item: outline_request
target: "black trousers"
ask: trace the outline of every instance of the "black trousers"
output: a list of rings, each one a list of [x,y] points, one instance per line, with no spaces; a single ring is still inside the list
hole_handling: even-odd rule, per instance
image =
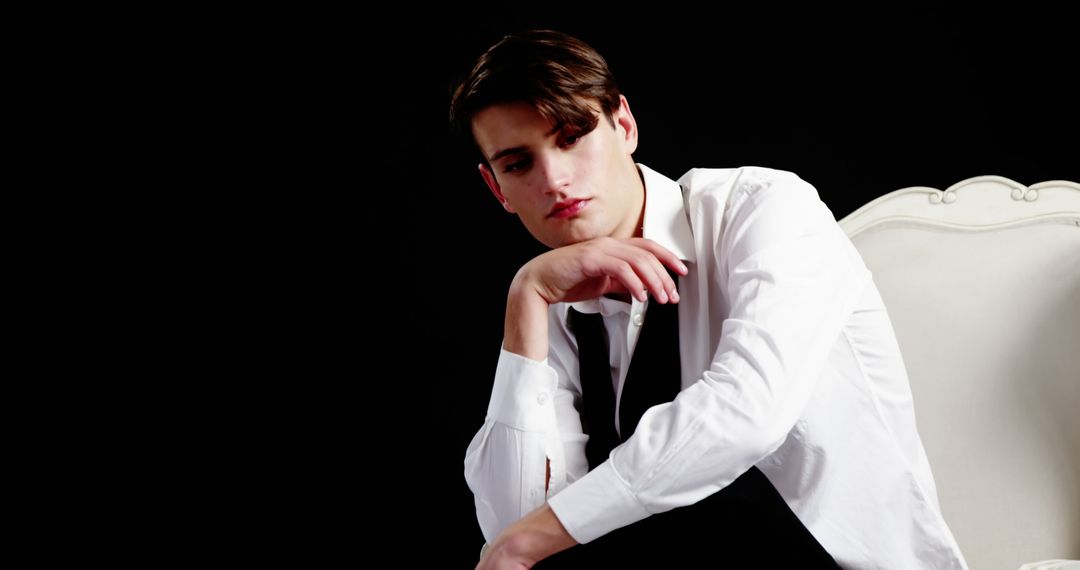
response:
[[[586,544],[577,545],[539,562],[533,569],[684,568],[744,568],[755,567],[812,569],[817,568],[839,568],[835,561],[798,519],[762,472],[753,467],[730,485],[697,503],[655,515],[609,533]]]

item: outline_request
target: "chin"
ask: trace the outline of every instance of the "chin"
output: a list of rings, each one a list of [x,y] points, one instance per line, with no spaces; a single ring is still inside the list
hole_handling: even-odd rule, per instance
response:
[[[594,232],[577,232],[575,233],[561,238],[561,243],[560,247],[586,241],[598,237]]]
[[[540,242],[552,249],[566,246],[578,243],[592,239],[601,235],[596,229],[590,225],[580,224],[573,224],[570,228],[562,228],[568,231],[555,232],[548,234],[542,238],[538,235],[534,233],[534,237]]]

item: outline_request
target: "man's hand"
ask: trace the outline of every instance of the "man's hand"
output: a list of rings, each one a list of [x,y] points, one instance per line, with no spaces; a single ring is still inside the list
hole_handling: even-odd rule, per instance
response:
[[[602,237],[555,249],[535,257],[518,271],[509,290],[505,323],[504,349],[540,362],[547,358],[547,306],[559,302],[572,302],[599,297],[606,294],[628,292],[644,302],[649,290],[660,303],[679,302],[675,283],[665,269],[665,264],[684,276],[688,271],[675,254],[651,240],[640,238],[621,239]]]
[[[684,276],[687,270],[677,256],[654,241],[642,238],[621,239],[602,237],[555,249],[538,256],[523,266],[516,276],[511,288],[529,288],[550,304],[596,298],[608,293],[628,292],[644,302],[649,291],[659,302],[678,301],[676,285],[665,269],[665,264]]]
[[[541,560],[577,544],[565,529],[546,502],[540,507],[504,529],[486,550],[484,555],[476,566],[476,570],[521,570],[531,568]]]

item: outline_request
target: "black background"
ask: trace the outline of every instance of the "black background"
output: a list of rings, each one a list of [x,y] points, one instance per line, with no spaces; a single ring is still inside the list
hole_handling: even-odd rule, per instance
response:
[[[399,109],[392,116],[394,201],[405,213],[393,237],[402,264],[401,287],[409,293],[406,361],[400,370],[400,389],[417,389],[405,398],[424,407],[392,417],[413,439],[401,439],[399,452],[418,468],[421,482],[393,501],[393,530],[426,528],[437,534],[438,553],[418,552],[451,567],[471,567],[483,542],[461,468],[465,449],[483,421],[500,344],[506,288],[518,267],[543,251],[515,217],[504,212],[484,184],[467,149],[456,146],[446,127],[450,87],[488,46],[510,31],[544,27],[562,30],[591,44],[608,60],[637,120],[641,138],[634,159],[674,179],[693,167],[765,166],[793,171],[815,186],[838,220],[878,196],[908,186],[946,187],[969,177],[994,173],[1028,185],[1051,179],[1080,180],[1075,89],[1065,87],[1079,54],[1060,14],[979,13],[956,16],[912,9],[794,13],[768,9],[681,11],[613,9],[539,14],[505,7],[495,12],[422,11],[424,21],[388,16],[386,27],[400,34],[391,45],[408,45],[393,55],[383,94]],[[406,476],[392,468],[389,477]]]

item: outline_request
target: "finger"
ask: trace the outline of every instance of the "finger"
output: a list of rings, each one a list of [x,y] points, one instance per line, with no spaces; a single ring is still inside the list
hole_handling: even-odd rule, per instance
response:
[[[641,302],[645,302],[647,298],[646,286],[642,281],[637,273],[629,262],[616,256],[607,257],[609,261],[605,264],[608,270],[606,272],[609,276],[618,281],[633,295]]]
[[[667,293],[668,300],[663,302],[678,302],[679,298],[677,287],[677,281],[672,277],[664,266],[662,261],[652,252],[648,252],[647,258],[649,261],[658,278],[662,283]]]
[[[661,303],[668,303],[671,299],[671,294],[674,289],[674,284],[657,257],[645,249],[636,247],[630,247],[631,262],[638,274],[651,290],[655,299]]]
[[[655,242],[651,240],[640,238],[634,238],[637,246],[648,251],[657,257],[659,263],[661,263],[661,273],[665,282],[670,285],[669,294],[675,302],[679,302],[679,295],[677,290],[678,280],[672,278],[667,269],[662,266],[667,265],[676,273],[682,275],[688,275],[688,268],[677,255]]]
[[[647,250],[654,254],[664,265],[670,267],[675,271],[681,275],[687,275],[688,269],[678,256],[651,239],[641,238],[632,238],[630,241],[636,246]]]
[[[678,302],[677,282],[673,280],[661,261],[652,251],[645,247],[629,243],[625,243],[634,253],[634,259],[639,265],[639,271],[648,273],[642,276],[648,281],[654,292],[654,296],[660,303]],[[656,244],[660,250],[668,251],[657,244]]]
[[[663,303],[669,302],[675,289],[675,284],[661,263],[652,252],[627,240],[606,239],[595,242],[592,251],[595,255],[594,259],[605,260],[600,262],[615,272],[605,270],[604,272],[621,283],[637,298],[642,302],[646,302],[650,290],[657,301]]]
[[[669,275],[660,262],[652,252],[627,240],[610,240],[598,243],[603,256],[620,259],[629,264],[638,278],[658,302],[665,303],[671,301],[675,286]],[[634,295],[644,302],[643,297],[634,291]]]

